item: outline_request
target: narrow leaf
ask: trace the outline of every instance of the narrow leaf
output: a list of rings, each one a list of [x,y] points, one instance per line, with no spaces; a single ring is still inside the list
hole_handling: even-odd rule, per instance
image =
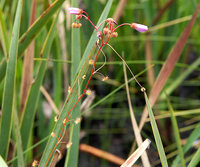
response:
[[[12,118],[13,104],[14,93],[15,85],[16,71],[18,44],[19,35],[21,18],[22,8],[22,0],[19,0],[18,2],[16,15],[15,17],[13,29],[13,36],[11,42],[11,46],[9,51],[9,55],[8,64],[6,71],[6,75],[4,89],[3,95],[2,110],[0,136],[0,154],[5,160],[7,157],[9,144],[10,140],[10,136],[12,123],[11,118]]]
[[[47,8],[43,13],[34,23],[24,34],[20,37],[19,42],[18,57],[22,56],[25,50],[36,36],[38,35],[41,30],[46,24],[53,15],[62,5],[65,0],[57,0]],[[1,66],[1,62],[0,64],[0,69],[1,73],[0,77],[0,81],[2,80],[5,74],[4,69],[6,66],[6,64],[2,64],[5,66]],[[1,61],[5,63],[6,63],[5,58]]]
[[[78,165],[79,149],[80,131],[80,123],[79,123],[75,126],[71,126],[70,133],[71,133],[70,136],[71,136],[69,142],[73,143],[71,147],[68,149],[67,154],[65,165],[65,167],[70,166],[77,167]],[[80,60],[81,60],[81,48],[80,33],[80,29],[78,28],[79,29],[72,28],[72,32],[71,49],[71,58],[72,62],[71,67],[71,85],[72,85],[75,79],[76,69],[78,68]],[[75,120],[75,119],[80,117],[80,112],[81,114],[80,107],[81,103],[79,102],[74,109],[77,112],[72,112],[72,119]],[[72,6],[74,7],[78,7],[78,0],[73,0],[72,2]],[[80,90],[81,92],[80,85],[77,84],[75,87],[76,90]],[[73,23],[76,18],[74,15],[72,18],[72,21]],[[78,100],[78,95],[79,97],[78,93],[75,97],[75,100]]]
[[[21,138],[20,127],[18,115],[16,108],[13,112],[13,116],[14,122],[13,120],[14,124],[14,131],[16,139],[16,143],[17,155],[18,159],[17,157],[17,164],[18,164],[17,166],[23,167],[25,166],[24,162],[23,153],[22,142]]]
[[[197,152],[195,154],[189,164],[188,167],[196,167],[200,161],[200,148],[198,148]]]
[[[193,131],[188,138],[185,145],[184,144],[183,150],[184,154],[187,153],[187,152],[192,146],[195,141],[200,137],[200,132],[199,134],[200,128],[200,123]],[[172,165],[172,167],[177,167],[178,164],[180,160],[180,156],[178,154],[177,156],[173,162]]]
[[[126,163],[124,163],[119,167],[132,167],[133,165],[137,160],[145,151],[149,146],[151,142],[149,139],[146,139],[138,148],[132,155],[131,153],[131,156],[124,162]]]
[[[145,99],[148,111],[149,111],[149,114],[151,125],[153,132],[154,137],[156,142],[156,144],[158,151],[161,161],[162,166],[164,167],[168,167],[168,165],[166,157],[163,146],[160,136],[156,122],[151,108],[148,98],[145,92],[144,93]]]
[[[167,95],[168,94],[166,94],[168,105],[170,112],[171,116],[171,120],[173,129],[176,142],[178,150],[178,152],[181,158],[181,163],[183,167],[185,166],[185,163],[183,150],[181,144],[181,140],[179,131],[177,121],[175,117],[173,108],[171,104]]]
[[[31,135],[30,135],[32,130],[35,114],[36,109],[39,97],[40,89],[40,85],[41,87],[44,76],[46,68],[47,63],[48,62],[44,61],[42,62],[41,63],[38,72],[38,73],[34,82],[31,86],[29,93],[24,109],[21,126],[21,130],[23,146],[23,150],[26,150],[28,145],[29,140]],[[52,23],[51,27],[48,34],[43,46],[41,53],[41,56],[48,59],[49,53],[53,39],[57,21],[58,13],[57,16]]]
[[[0,9],[0,34],[2,41],[3,49],[5,57],[8,58],[9,46],[9,42],[6,30],[6,25],[4,15],[1,8]]]

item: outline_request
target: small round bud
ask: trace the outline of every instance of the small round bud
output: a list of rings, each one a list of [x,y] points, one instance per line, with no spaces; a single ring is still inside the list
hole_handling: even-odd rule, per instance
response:
[[[117,22],[112,18],[108,18],[107,20],[106,18],[106,22],[107,22],[110,23],[108,22],[113,23],[117,25]]]
[[[86,77],[86,75],[83,75],[82,77],[83,81]]]
[[[54,118],[54,122],[58,122],[58,117],[56,115]]]
[[[72,23],[72,28],[77,28],[77,23]]]
[[[36,167],[38,165],[38,161],[34,160],[32,164],[32,167]]]
[[[56,135],[53,131],[51,134],[52,137],[55,137]]]
[[[70,86],[68,88],[68,93],[71,93],[72,90]]]
[[[63,124],[66,124],[67,123],[67,119],[66,118],[63,120]]]
[[[76,125],[77,124],[80,123],[81,119],[81,117],[78,118],[74,121]]]
[[[77,27],[75,28],[79,28],[83,25],[81,23],[77,23]]]
[[[118,33],[117,32],[113,32],[111,35],[112,38],[113,36],[115,39],[118,35]]]
[[[110,33],[110,30],[108,28],[104,28],[103,31],[103,32],[105,36]]]
[[[97,38],[100,38],[102,36],[102,32],[100,31],[101,32],[97,32]]]
[[[88,95],[88,96],[93,92],[89,89],[87,90],[86,91],[86,95]]]
[[[141,89],[142,92],[145,92],[146,90],[143,86]]]
[[[104,81],[108,80],[108,76],[106,76],[101,80]]]
[[[90,65],[93,65],[94,64],[94,60],[90,59],[89,62]]]
[[[70,143],[67,143],[66,147],[67,149],[71,147],[72,143],[73,142],[68,142]]]

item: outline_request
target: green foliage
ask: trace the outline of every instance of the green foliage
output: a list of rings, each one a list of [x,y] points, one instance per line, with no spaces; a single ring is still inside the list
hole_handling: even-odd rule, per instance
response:
[[[198,11],[200,7],[197,0],[187,1],[182,0],[176,1],[152,0],[130,1],[98,1],[84,0],[80,3],[76,0],[70,1],[61,0],[49,1],[37,1],[35,13],[36,19],[29,28],[33,4],[22,0],[1,0],[0,5],[0,145],[0,166],[26,166],[41,157],[38,163],[41,167],[56,165],[60,156],[64,162],[61,166],[75,167],[85,162],[87,166],[94,166],[109,167],[111,163],[80,151],[82,143],[90,145],[119,156],[128,158],[128,153],[135,149],[135,136],[133,136],[130,117],[128,109],[123,72],[123,63],[116,53],[124,55],[124,59],[142,86],[146,88],[146,92],[150,92],[149,99],[141,93],[140,88],[127,69],[129,89],[137,123],[144,119],[145,124],[141,131],[143,139],[147,138],[151,139],[151,147],[146,153],[155,157],[148,156],[152,166],[158,165],[175,167],[187,165],[191,167],[197,166],[199,162],[200,149],[196,143],[199,142],[200,132],[199,118],[200,108],[199,91],[200,53],[199,48],[200,42],[199,25],[191,23],[186,27],[196,9],[197,20],[199,21]],[[87,17],[82,17],[78,22],[82,24],[81,28],[72,28],[71,23],[75,21],[76,16],[68,12],[68,6],[84,8],[94,25],[98,25],[104,20],[98,31],[102,31],[107,23],[105,19],[115,17],[118,24],[134,22],[147,25],[150,30],[146,33],[142,34],[126,25],[116,30],[118,37],[109,39],[109,43],[114,49],[112,50],[108,45],[104,45],[100,52],[101,40],[97,40],[97,33],[93,26],[88,22]],[[33,77],[31,73],[27,77],[32,77],[32,83],[27,92],[24,109],[21,111],[22,92],[24,57],[29,56],[28,49],[31,45],[35,42],[32,52],[34,52]],[[157,85],[152,93],[153,84],[149,84],[152,77],[155,82],[162,67],[165,63],[172,48],[176,48],[175,53],[180,53],[180,58],[172,68],[173,62],[168,62],[166,69],[171,72],[167,74],[163,69],[163,75],[159,77],[162,84]],[[96,71],[90,80],[92,65],[88,62],[95,59],[99,50],[99,56],[94,70],[101,69]],[[148,108],[149,119],[141,118],[142,112]],[[155,95],[158,89],[157,102],[152,106],[151,96]],[[83,90],[92,90],[91,95],[84,95]],[[185,38],[179,38],[185,29]],[[137,160],[136,165],[145,166]],[[80,117],[83,121],[81,123],[77,122]],[[150,79],[149,72],[153,74]],[[168,93],[167,99],[164,92]]]

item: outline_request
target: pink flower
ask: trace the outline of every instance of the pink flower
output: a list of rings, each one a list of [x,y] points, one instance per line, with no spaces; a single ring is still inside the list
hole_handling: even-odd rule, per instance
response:
[[[132,23],[131,26],[133,28],[140,32],[144,32],[148,30],[148,27],[144,25],[135,23]]]
[[[83,10],[78,8],[76,8],[70,7],[72,8],[68,8],[68,10],[70,14],[79,15],[83,13]]]

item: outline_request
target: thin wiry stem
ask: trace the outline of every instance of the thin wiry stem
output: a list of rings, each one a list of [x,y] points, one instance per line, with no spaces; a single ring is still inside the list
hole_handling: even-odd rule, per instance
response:
[[[104,61],[103,65],[101,65],[98,69],[93,72],[93,74],[94,74],[101,69],[106,65],[106,56],[102,49],[101,48],[101,53],[102,53],[104,57]],[[97,45],[99,48],[100,50],[100,47],[101,46]]]
[[[117,55],[124,63],[130,72],[132,76],[137,83],[140,87],[140,88],[144,90],[144,88],[139,82],[136,78],[132,71],[128,65],[125,61],[120,55],[111,45],[107,43],[107,44]]]

